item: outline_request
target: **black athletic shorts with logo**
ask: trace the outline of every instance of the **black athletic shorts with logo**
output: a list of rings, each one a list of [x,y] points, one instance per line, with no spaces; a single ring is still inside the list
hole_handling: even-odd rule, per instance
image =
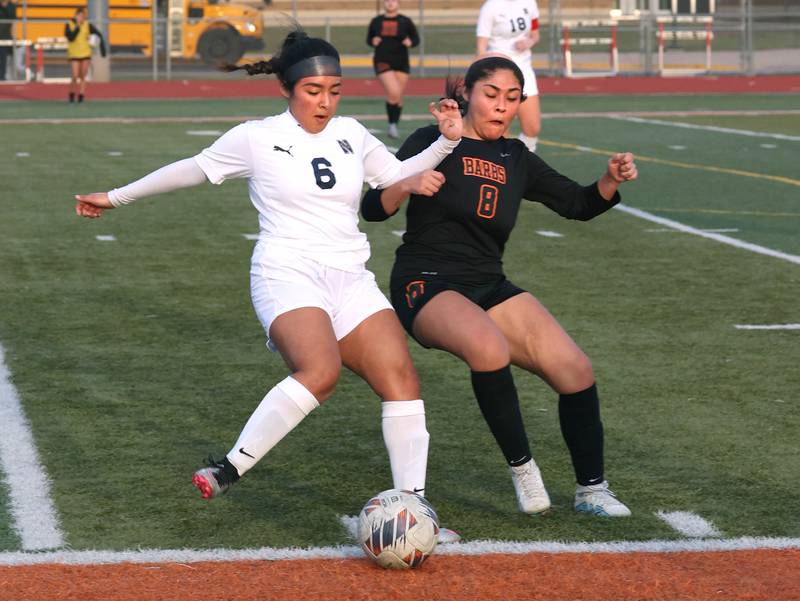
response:
[[[447,290],[451,290],[459,293],[485,310],[489,309],[525,291],[503,277],[486,284],[469,284],[461,282],[456,283],[430,275],[425,275],[405,280],[398,278],[392,278],[391,287],[391,302],[404,329],[413,337],[413,322],[416,316],[423,306],[438,294]]]

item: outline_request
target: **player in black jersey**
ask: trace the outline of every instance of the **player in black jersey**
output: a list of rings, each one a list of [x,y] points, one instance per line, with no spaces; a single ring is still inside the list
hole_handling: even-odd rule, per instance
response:
[[[375,48],[373,62],[375,72],[386,93],[387,98],[386,107],[388,122],[388,137],[399,138],[397,126],[402,110],[403,96],[408,80],[410,70],[408,48],[417,46],[420,41],[415,25],[411,19],[399,13],[399,0],[384,0],[385,13],[372,19],[369,26],[367,36],[367,44]]]
[[[391,276],[391,301],[405,329],[423,346],[445,350],[461,358],[470,366],[473,389],[483,414],[509,465],[522,512],[539,513],[549,510],[550,501],[529,446],[510,369],[510,363],[538,375],[559,394],[559,414],[562,432],[570,452],[577,482],[574,509],[598,515],[623,516],[631,513],[608,488],[603,466],[603,431],[593,370],[589,359],[538,300],[506,279],[502,267],[502,255],[523,198],[538,201],[568,219],[588,220],[606,211],[619,202],[618,185],[638,177],[631,153],[614,154],[608,161],[606,172],[594,183],[585,187],[556,172],[519,140],[502,137],[523,99],[523,75],[509,58],[493,56],[473,62],[462,85],[466,101],[463,138],[458,147],[436,168],[381,190],[370,190],[362,200],[362,213],[366,220],[379,221],[395,213],[408,195],[407,228]],[[423,127],[410,136],[398,152],[398,158],[412,155],[431,143],[436,134],[434,127]],[[460,97],[452,81],[448,86],[448,97]]]

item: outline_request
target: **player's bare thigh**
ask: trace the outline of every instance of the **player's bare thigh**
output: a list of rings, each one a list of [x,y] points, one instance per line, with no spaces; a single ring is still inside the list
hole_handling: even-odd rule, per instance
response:
[[[372,314],[338,342],[343,364],[365,380],[382,400],[411,400],[420,398],[419,380],[410,355],[405,334],[393,310],[385,309]]]
[[[570,394],[586,389],[594,383],[594,376],[591,364],[588,358],[557,321],[539,301],[529,293],[521,293],[490,309],[487,314],[503,333],[509,345],[511,362],[515,365],[539,375],[559,394]]]
[[[340,374],[342,361],[339,348],[329,316],[324,310],[316,307],[303,307],[283,313],[274,319],[269,330],[270,341],[276,347],[295,378],[300,382],[322,403],[332,394]]]
[[[399,72],[390,70],[388,70],[377,75],[377,76],[385,91],[387,96],[387,100],[391,103],[396,104],[402,101],[402,96],[405,85],[400,82],[398,76]]]
[[[523,133],[527,136],[534,137],[538,136],[541,130],[541,112],[539,96],[534,95],[526,98],[526,100],[520,104],[518,116]]]
[[[473,371],[493,371],[507,366],[510,358],[508,345],[502,332],[482,308],[457,292],[448,290],[438,294],[420,310],[413,323],[414,336],[424,345],[450,352],[465,361]]]

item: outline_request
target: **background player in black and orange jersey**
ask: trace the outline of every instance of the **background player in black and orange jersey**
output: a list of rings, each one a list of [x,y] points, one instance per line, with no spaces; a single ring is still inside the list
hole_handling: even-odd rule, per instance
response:
[[[384,0],[385,13],[372,19],[369,26],[367,36],[367,44],[375,48],[373,62],[375,72],[387,96],[386,108],[388,121],[388,135],[392,138],[399,138],[397,126],[402,111],[403,97],[409,76],[410,68],[408,48],[417,46],[420,41],[415,25],[411,19],[399,13],[399,0]]]
[[[527,513],[547,512],[551,502],[531,453],[510,368],[511,363],[540,377],[559,394],[559,416],[563,435],[570,452],[577,482],[574,509],[598,515],[623,516],[631,513],[609,490],[603,463],[603,431],[593,370],[589,359],[536,297],[505,279],[501,259],[523,198],[539,202],[568,219],[588,220],[603,213],[619,202],[618,185],[638,177],[631,153],[613,154],[601,178],[585,187],[556,172],[519,140],[502,137],[523,99],[524,78],[518,66],[507,57],[481,58],[470,66],[463,84],[463,100],[467,100],[463,139],[457,148],[436,168],[382,190],[370,190],[362,200],[362,215],[369,220],[382,220],[395,213],[410,193],[406,231],[391,274],[391,301],[405,329],[423,346],[445,350],[459,357],[470,366],[473,389],[482,412],[510,467],[521,510]],[[411,156],[432,142],[437,134],[434,126],[418,129],[402,146],[397,157]],[[454,83],[448,84],[448,97],[458,97]]]

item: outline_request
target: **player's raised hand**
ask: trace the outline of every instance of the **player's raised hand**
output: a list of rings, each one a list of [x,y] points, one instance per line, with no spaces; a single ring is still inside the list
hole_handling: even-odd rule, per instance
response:
[[[461,138],[463,126],[462,121],[462,117],[456,101],[452,99],[442,99],[439,102],[438,110],[435,102],[431,102],[429,106],[429,110],[436,119],[438,123],[440,133],[452,141],[456,141]]]
[[[410,177],[405,180],[406,193],[427,196],[432,196],[437,193],[445,181],[445,176],[440,172],[433,170],[425,170]]]
[[[106,192],[81,195],[75,195],[76,203],[75,210],[78,215],[92,219],[100,217],[105,209],[109,209],[114,208],[109,199]]]
[[[634,155],[629,152],[625,153],[616,153],[608,160],[608,174],[615,182],[620,183],[627,181],[636,180],[638,173],[634,160]]]

